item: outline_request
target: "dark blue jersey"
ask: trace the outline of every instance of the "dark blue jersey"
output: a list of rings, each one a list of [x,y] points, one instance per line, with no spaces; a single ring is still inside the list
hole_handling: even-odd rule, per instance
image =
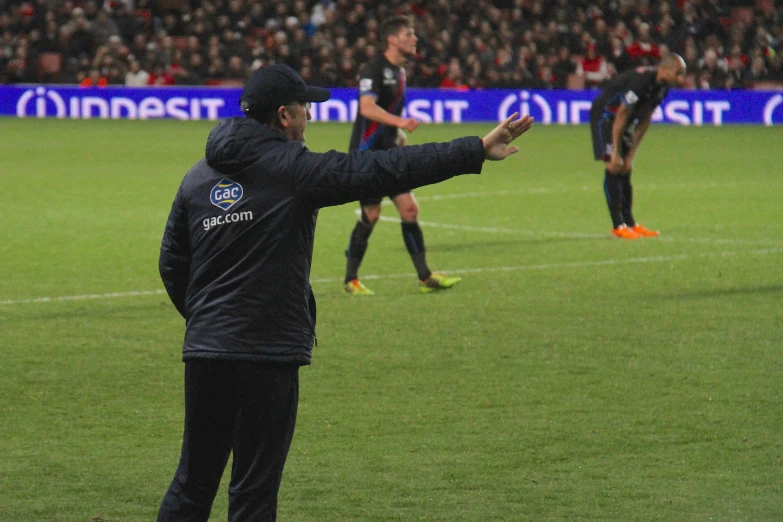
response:
[[[649,116],[668,94],[668,87],[656,81],[657,68],[651,67],[639,67],[622,72],[606,85],[599,96],[594,100],[591,110],[591,119],[613,120],[622,104],[632,112],[627,122],[628,126],[641,119]]]
[[[378,54],[362,67],[360,74],[358,96],[370,95],[375,97],[377,105],[388,112],[400,117],[404,108],[406,89],[406,78],[405,69],[389,62],[383,54]],[[350,145],[350,150],[385,150],[395,146],[395,140],[397,136],[397,127],[382,124],[367,118],[358,113],[354,122]]]

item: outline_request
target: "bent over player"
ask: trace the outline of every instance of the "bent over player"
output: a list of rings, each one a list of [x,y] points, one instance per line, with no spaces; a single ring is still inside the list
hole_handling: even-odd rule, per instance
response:
[[[605,162],[604,191],[613,225],[612,235],[624,239],[637,239],[643,237],[654,237],[660,234],[658,230],[651,230],[636,222],[632,213],[633,194],[631,176],[634,157],[639,145],[647,130],[653,112],[666,96],[670,87],[683,85],[685,78],[686,66],[684,60],[678,54],[672,53],[664,56],[657,67],[641,67],[625,71],[609,82],[592,104],[590,115],[594,158]]]
[[[415,34],[412,21],[406,16],[395,16],[384,21],[380,31],[385,50],[365,64],[360,72],[359,93],[359,106],[351,137],[350,151],[385,150],[406,144],[405,131],[413,132],[420,124],[414,118],[402,118],[406,89],[406,74],[403,66],[408,57],[415,55],[417,38]],[[388,194],[400,214],[403,240],[417,272],[422,293],[451,287],[460,281],[460,277],[448,277],[441,273],[432,273],[426,261],[423,234],[418,222],[418,205],[412,193],[406,192]],[[352,232],[346,254],[347,259],[344,288],[347,293],[357,295],[375,294],[361,283],[358,276],[358,271],[368,246],[368,240],[381,215],[381,202],[384,194],[379,194],[375,197],[360,200],[361,215]]]

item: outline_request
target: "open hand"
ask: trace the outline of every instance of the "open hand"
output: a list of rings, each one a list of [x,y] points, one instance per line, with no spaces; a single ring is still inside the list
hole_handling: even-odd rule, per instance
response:
[[[518,113],[515,112],[489,133],[482,140],[484,151],[485,159],[496,161],[505,159],[506,157],[519,151],[518,147],[510,145],[514,140],[530,129],[534,121],[532,117],[528,115],[523,116],[517,120]]]
[[[613,174],[619,174],[623,173],[625,168],[623,159],[617,154],[613,153],[610,157],[610,160],[606,163],[606,167],[609,172]]]

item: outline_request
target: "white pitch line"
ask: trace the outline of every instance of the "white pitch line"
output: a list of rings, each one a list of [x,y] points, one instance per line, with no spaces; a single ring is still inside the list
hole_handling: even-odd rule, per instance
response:
[[[465,192],[450,194],[416,196],[417,201],[440,201],[458,199],[466,199],[509,196],[528,194],[547,194],[579,191],[584,192],[595,192],[602,198],[602,191],[599,179],[594,186],[585,185],[575,188],[563,186],[559,187],[544,187],[510,190]],[[667,185],[651,184],[638,185],[641,190],[657,190],[661,189],[672,190],[697,189],[719,189],[734,188],[740,185],[735,182],[725,183],[683,183]],[[392,200],[384,199],[383,206],[393,205]]]
[[[612,259],[593,261],[554,263],[493,267],[450,269],[449,274],[460,274],[544,270],[566,268],[580,268],[632,264],[679,261],[694,258],[725,257],[737,257],[743,255],[771,255],[783,253],[783,247],[771,249],[701,253],[696,255],[682,254],[663,256],[653,256],[619,259]],[[38,298],[15,300],[0,300],[0,305],[15,305],[102,299],[109,299],[129,297],[159,295],[166,292],[162,290],[118,292],[110,293]],[[412,277],[411,273],[398,273],[396,274],[379,274],[362,276],[362,280],[400,279]],[[311,279],[311,284],[329,284],[342,282],[342,277],[324,278]]]
[[[579,268],[631,264],[678,261],[694,258],[723,257],[737,257],[741,255],[770,255],[783,253],[783,248],[774,248],[772,249],[702,253],[696,255],[682,254],[663,256],[653,256],[619,259],[611,259],[595,261],[584,261],[510,266],[449,269],[449,274],[459,274],[537,270],[542,270],[566,268]],[[398,274],[372,275],[363,275],[361,280],[372,280],[406,278],[412,277],[411,273],[402,273]],[[333,283],[342,282],[343,278],[320,278],[311,280],[311,284],[322,283]]]
[[[582,239],[610,239],[609,234],[592,234],[573,232],[549,232],[527,229],[514,229],[502,227],[481,227],[465,225],[448,224],[424,221],[419,221],[420,225],[432,228],[438,228],[476,232],[525,235],[529,236],[575,238]],[[681,241],[692,243],[717,244],[733,244],[763,246],[780,246],[782,241],[766,241],[735,239],[726,238],[720,239],[685,237],[681,238],[673,237],[659,237],[654,240],[659,241],[674,242]],[[400,223],[400,218],[380,216],[380,221]],[[359,215],[360,209],[354,212]]]
[[[598,239],[607,237],[606,234],[591,234],[564,232],[544,232],[536,230],[522,229],[513,229],[501,227],[484,227],[464,225],[445,224],[426,221],[419,221],[420,225],[433,228],[438,228],[479,232],[507,234],[518,234],[539,236],[560,237]],[[392,217],[380,216],[381,221],[400,223],[400,219]]]
[[[164,294],[166,290],[162,290],[139,291],[117,292],[100,294],[93,294],[51,297],[44,297],[28,299],[14,300],[4,300],[0,301],[0,305],[10,305],[57,302],[104,299],[157,295]]]

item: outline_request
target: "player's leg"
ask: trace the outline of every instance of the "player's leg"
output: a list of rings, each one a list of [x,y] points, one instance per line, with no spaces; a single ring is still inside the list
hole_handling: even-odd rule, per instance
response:
[[[621,205],[623,220],[628,226],[632,230],[641,237],[655,237],[661,234],[659,231],[649,229],[638,223],[633,216],[633,187],[631,181],[632,168],[619,175],[621,186],[622,207]],[[623,136],[623,158],[631,147],[633,142],[633,138],[630,131]]]
[[[174,478],[161,504],[156,522],[206,522],[209,518],[212,504],[231,450],[231,440],[233,428],[233,384],[227,361],[187,361],[185,365],[185,424],[180,461]]]
[[[412,192],[395,195],[392,199],[398,210],[401,220],[401,229],[404,242],[415,268],[421,285],[420,287],[423,292],[430,292],[435,290],[449,288],[461,281],[460,277],[449,277],[439,272],[433,272],[429,269],[426,259],[426,250],[422,231],[418,221],[418,215],[419,209],[418,204]]]
[[[594,158],[604,162],[604,193],[612,224],[612,234],[622,239],[638,239],[640,236],[627,227],[622,214],[622,181],[619,174],[611,172],[608,168],[608,162],[612,152],[612,120],[605,118],[591,117],[591,129]]]
[[[246,362],[238,363],[236,371],[238,408],[233,437],[233,461],[229,491],[228,522],[248,521],[275,522],[278,496],[284,466],[294,433],[298,404],[298,367]]]
[[[380,218],[381,210],[381,198],[360,201],[361,215],[352,232],[346,253],[346,272],[344,280],[344,288],[347,293],[358,295],[372,295],[373,293],[360,282],[358,276],[358,271],[368,246],[368,241],[375,225]]]
[[[633,188],[631,182],[631,171],[626,172],[617,176],[620,181],[622,202],[621,203],[621,209],[623,221],[630,226],[633,227],[636,223],[632,210],[633,204]]]
[[[661,234],[658,230],[649,229],[636,221],[632,213],[633,201],[633,187],[631,181],[631,176],[632,170],[629,170],[627,174],[621,176],[623,185],[623,215],[626,223],[628,223],[630,228],[641,237],[656,237]]]

